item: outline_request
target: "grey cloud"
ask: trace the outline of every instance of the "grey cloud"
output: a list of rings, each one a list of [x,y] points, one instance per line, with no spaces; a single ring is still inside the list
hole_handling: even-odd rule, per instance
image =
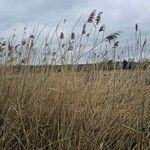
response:
[[[78,2],[77,1],[73,2],[70,0],[54,0],[56,1],[50,0],[5,0],[4,2],[4,0],[0,2],[0,22],[1,22],[0,26],[0,30],[2,30],[18,22],[27,23],[29,23],[37,21],[50,22],[54,22],[59,19],[69,14],[72,15],[71,9],[75,7],[80,7]]]
[[[113,30],[118,28],[118,30],[123,29],[127,29],[129,26],[134,25],[135,21],[139,23],[148,30],[147,28],[150,23],[150,18],[149,20],[150,12],[150,8],[149,10],[150,2],[150,1],[146,0],[73,0],[20,0],[0,0],[0,32],[6,30],[15,24],[19,23],[26,24],[31,24],[35,22],[41,22],[41,24],[51,23],[52,27],[59,20],[64,17],[76,18],[78,17],[83,13],[87,16],[91,10],[96,9],[104,12],[103,15],[104,21],[108,27],[108,29]]]

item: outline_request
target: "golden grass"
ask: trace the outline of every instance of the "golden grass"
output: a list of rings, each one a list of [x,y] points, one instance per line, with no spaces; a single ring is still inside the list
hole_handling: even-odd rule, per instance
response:
[[[82,149],[86,150],[93,149],[149,149],[150,125],[150,85],[147,84],[147,78],[149,74],[149,71],[139,71],[115,71],[115,86],[113,77],[114,72],[101,71],[92,73],[82,72],[68,72],[63,71],[59,73],[54,72],[34,74],[35,73],[21,74],[16,75],[11,73],[1,74],[0,91],[0,141],[1,149],[57,149],[61,150],[72,149]]]
[[[119,37],[121,32],[117,31],[106,35],[105,26],[101,24],[101,16],[102,12],[96,13],[96,10],[93,10],[83,25],[80,33],[74,31],[83,16],[78,19],[70,33],[64,33],[64,31],[59,31],[62,23],[58,23],[54,32],[50,38],[49,33],[42,42],[40,38],[41,34],[45,27],[39,30],[35,30],[31,33],[27,34],[26,26],[23,31],[24,33],[18,44],[15,39],[16,33],[7,39],[1,39],[0,44],[0,150],[7,150],[11,149],[24,150],[98,150],[148,150],[150,146],[150,71],[146,54],[149,54],[147,47],[147,39],[143,39],[138,25],[135,26],[135,41],[130,45],[127,44],[125,48],[119,47]],[[144,60],[143,65],[147,65],[142,70],[140,66],[136,66],[136,69],[128,70],[117,69],[117,58],[121,61],[127,57],[128,52],[128,58],[134,58],[138,60],[138,64]],[[75,72],[76,68],[80,63],[93,64],[93,67],[83,71]],[[111,65],[106,67],[113,71],[98,71],[97,65],[101,62],[105,65],[112,58]],[[74,65],[70,71],[65,68],[68,64]],[[57,65],[61,65],[62,69],[57,72]],[[66,18],[62,25],[64,27],[66,23]],[[51,70],[48,69],[51,64]]]

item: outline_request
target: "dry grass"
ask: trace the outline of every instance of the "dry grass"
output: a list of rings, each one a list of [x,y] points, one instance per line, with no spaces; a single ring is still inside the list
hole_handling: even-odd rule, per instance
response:
[[[115,94],[113,88],[114,88],[113,73],[111,72],[97,72],[93,73],[79,72],[64,72],[59,73],[53,72],[46,74],[43,73],[39,74],[16,75],[10,74],[0,75],[1,79],[0,88],[0,101],[1,105],[0,110],[0,133],[1,131],[0,141],[1,149],[65,149],[122,149],[149,149],[150,119],[150,85],[146,85],[146,79],[150,72],[146,71],[117,71],[116,73]]]
[[[143,53],[146,54],[147,40],[142,40],[138,25],[135,26],[136,39],[133,43],[135,49],[131,48],[131,44],[120,52],[118,38],[121,32],[115,32],[105,36],[105,26],[101,24],[101,12],[96,15],[95,9],[90,15],[88,19],[83,26],[80,34],[77,34],[74,30],[81,18],[75,24],[69,36],[62,31],[58,31],[60,24],[58,24],[51,38],[47,35],[42,45],[38,50],[38,39],[43,29],[41,29],[39,33],[34,31],[28,36],[26,36],[26,27],[24,30],[24,34],[20,42],[16,45],[15,34],[7,40],[2,39],[0,42],[0,129],[0,149],[5,150],[11,149],[24,150],[36,149],[39,150],[102,150],[122,150],[126,149],[139,150],[148,150],[150,147],[150,71],[148,67],[143,70],[137,67],[135,70],[116,70],[116,63],[114,63],[114,70],[110,71],[96,71],[95,66],[91,70],[75,72],[73,68],[71,72],[64,68],[60,72],[52,71],[46,71],[42,68],[38,73],[30,72],[28,69],[32,63],[33,66],[43,64],[46,66],[50,64],[57,65],[61,64],[65,66],[69,63],[77,65],[81,62],[81,59],[87,59],[85,63],[98,63],[108,58],[109,52],[114,62],[116,62],[117,57],[124,58],[127,50],[129,57],[132,52],[133,56],[143,58]],[[12,68],[17,65],[22,66],[22,70],[18,73],[15,73]],[[38,54],[39,50],[42,50],[42,54]],[[63,27],[66,23],[66,18],[63,23]],[[133,55],[138,53],[141,55]],[[33,69],[38,69],[38,66]]]

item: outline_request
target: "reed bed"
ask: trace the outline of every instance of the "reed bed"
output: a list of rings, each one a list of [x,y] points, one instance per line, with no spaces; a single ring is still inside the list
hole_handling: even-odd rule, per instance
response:
[[[69,37],[69,40],[65,40],[65,35],[63,31],[58,34],[58,25],[51,38],[46,37],[42,45],[38,50],[37,42],[42,31],[38,32],[34,31],[26,39],[24,35],[19,44],[15,44],[15,34],[7,40],[2,39],[0,46],[1,57],[0,80],[0,145],[0,149],[9,149],[28,150],[32,149],[43,150],[97,150],[119,150],[129,149],[136,150],[148,150],[150,147],[150,70],[148,66],[145,70],[138,68],[129,70],[125,69],[116,70],[116,63],[117,57],[125,57],[125,50],[131,51],[131,53],[137,53],[140,55],[132,55],[140,58],[139,61],[141,61],[144,53],[147,51],[147,39],[142,39],[137,23],[135,27],[136,39],[133,43],[134,47],[136,44],[136,51],[132,49],[124,49],[119,53],[119,37],[121,33],[119,31],[106,35],[105,26],[100,24],[102,12],[97,14],[95,9],[89,16],[83,26],[80,34],[78,36],[74,31],[80,19],[75,24]],[[111,53],[113,61],[113,70],[97,70],[95,65],[89,70],[84,70],[76,71],[76,67],[86,58],[86,64],[91,63],[96,64],[108,57],[108,53]],[[32,72],[28,69],[32,64],[37,70],[37,65],[45,66],[52,65],[62,65],[61,71],[49,70],[41,69],[37,72]],[[22,71],[16,73],[13,69],[13,67],[21,66]],[[65,66],[72,63],[74,67],[68,71]],[[42,50],[42,55],[39,55],[39,49]],[[90,39],[90,34],[94,35]],[[104,49],[106,44],[108,49]],[[148,64],[148,61],[143,62]],[[65,24],[66,20],[62,23]]]

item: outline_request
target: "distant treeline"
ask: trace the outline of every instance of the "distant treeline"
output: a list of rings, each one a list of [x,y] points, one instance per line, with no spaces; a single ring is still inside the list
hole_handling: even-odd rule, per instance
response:
[[[150,68],[150,61],[146,62],[129,62],[125,60],[121,62],[115,62],[112,60],[108,61],[105,61],[100,63],[92,64],[84,64],[70,65],[72,64],[66,65],[16,65],[11,67],[14,72],[16,73],[23,72],[28,70],[30,72],[38,72],[36,73],[43,71],[43,72],[50,71],[55,71],[59,72],[63,70],[63,71],[65,70],[69,71],[73,71],[73,70],[78,72],[79,71],[86,71],[97,70],[95,71],[104,70],[115,70],[113,69],[120,70],[128,70],[132,69],[134,70],[139,68],[144,70]]]

